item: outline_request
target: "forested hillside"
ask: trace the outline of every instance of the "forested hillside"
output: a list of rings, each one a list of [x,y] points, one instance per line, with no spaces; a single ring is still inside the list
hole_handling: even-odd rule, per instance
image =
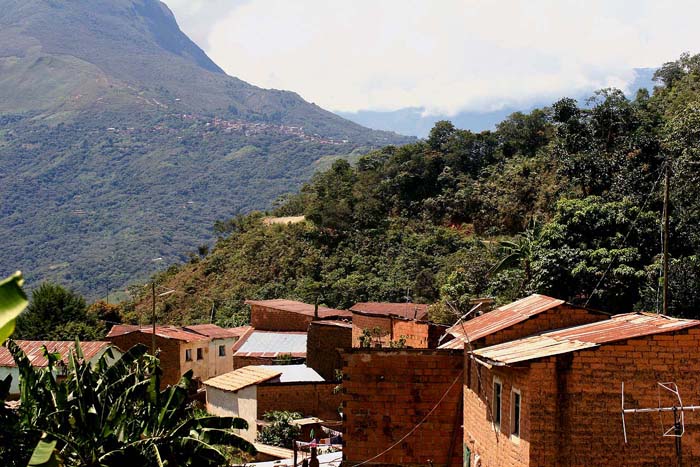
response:
[[[294,92],[262,89],[226,74],[180,30],[170,10],[159,0],[0,0],[0,205],[0,235],[8,244],[0,265],[0,275],[23,269],[30,289],[48,279],[74,288],[92,298],[103,297],[135,280],[144,279],[155,270],[154,257],[171,263],[186,258],[186,252],[212,240],[213,221],[255,209],[267,209],[279,195],[297,190],[316,171],[338,157],[352,159],[372,148],[412,141],[394,134],[369,130],[307,102]]]
[[[469,298],[491,294],[501,303],[535,291],[615,312],[659,309],[663,172],[666,164],[671,165],[670,312],[676,315],[700,317],[700,171],[700,56],[683,55],[678,61],[667,63],[656,72],[657,87],[652,97],[643,89],[631,101],[615,88],[597,91],[584,106],[565,98],[546,108],[511,115],[492,132],[474,133],[454,128],[449,122],[438,122],[427,140],[400,147],[389,146],[362,157],[355,166],[339,160],[328,170],[318,174],[295,195],[285,199],[273,215],[306,215],[308,222],[286,226],[266,226],[257,213],[217,224],[221,236],[214,251],[163,273],[157,280],[178,291],[163,302],[163,319],[173,321],[207,319],[213,301],[219,322],[231,324],[245,321],[242,299],[288,297],[340,307],[367,300],[405,300],[407,295],[417,302],[452,301],[465,310]],[[143,294],[127,307],[126,319],[137,319]],[[447,318],[440,305],[433,309],[435,319]]]

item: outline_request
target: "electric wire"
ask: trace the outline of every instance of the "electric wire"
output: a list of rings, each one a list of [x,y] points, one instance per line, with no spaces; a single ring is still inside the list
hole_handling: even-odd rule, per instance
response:
[[[629,236],[636,226],[636,224],[655,191],[657,186],[664,174],[664,170],[667,164],[664,164],[661,168],[659,176],[653,185],[651,190],[645,199],[627,233],[623,239],[622,244],[625,245]],[[598,290],[600,286],[610,270],[614,261],[611,259],[610,263],[586,301],[584,306],[588,306],[590,301]]]

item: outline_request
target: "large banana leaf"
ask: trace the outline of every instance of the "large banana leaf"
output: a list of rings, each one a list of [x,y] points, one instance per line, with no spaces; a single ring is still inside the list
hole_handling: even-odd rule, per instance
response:
[[[15,320],[28,304],[27,298],[21,287],[23,283],[21,272],[16,273],[0,282],[0,345],[11,335],[15,328]]]

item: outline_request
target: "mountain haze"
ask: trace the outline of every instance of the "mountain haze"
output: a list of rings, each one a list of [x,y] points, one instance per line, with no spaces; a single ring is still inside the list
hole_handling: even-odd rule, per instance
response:
[[[10,242],[0,264],[1,273],[23,268],[31,284],[48,279],[69,284],[92,296],[103,295],[153,271],[152,258],[161,257],[171,263],[211,238],[214,221],[248,211],[268,208],[273,200],[298,188],[314,171],[337,158],[352,158],[374,147],[411,141],[397,134],[370,130],[307,102],[293,92],[262,89],[227,75],[180,30],[172,13],[162,2],[151,0],[0,0],[0,181],[0,234]]]

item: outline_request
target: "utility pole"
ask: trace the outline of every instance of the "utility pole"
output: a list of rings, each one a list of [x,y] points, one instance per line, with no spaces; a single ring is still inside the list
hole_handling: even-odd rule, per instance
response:
[[[155,281],[152,281],[152,339],[152,344],[151,348],[153,357],[155,356],[156,350],[156,302],[155,285]]]
[[[668,288],[669,280],[668,276],[669,248],[669,197],[670,175],[670,166],[667,161],[665,171],[664,203],[664,217],[663,221],[664,225],[663,240],[663,310],[663,314],[668,316]]]

